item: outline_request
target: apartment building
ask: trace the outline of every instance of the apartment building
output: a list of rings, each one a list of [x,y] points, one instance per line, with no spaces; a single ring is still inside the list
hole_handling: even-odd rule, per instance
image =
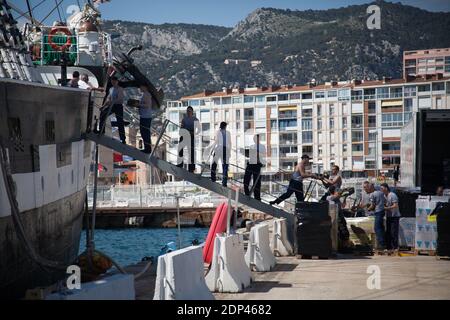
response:
[[[422,50],[404,51],[403,56],[403,74],[405,79],[408,77],[427,76],[436,75],[440,73],[446,77],[450,76],[450,48],[444,48],[440,49],[430,49]]]
[[[259,133],[267,149],[267,164],[263,171],[263,181],[287,180],[301,154],[309,154],[312,158],[313,170],[320,173],[329,170],[333,164],[339,165],[346,176],[375,176],[381,172],[389,174],[400,161],[400,141],[401,127],[411,119],[412,113],[424,108],[441,109],[450,108],[450,78],[439,75],[404,79],[387,79],[372,81],[359,81],[331,82],[323,84],[311,84],[299,86],[263,87],[227,89],[218,92],[206,91],[190,96],[184,97],[180,100],[168,102],[166,113],[167,118],[175,123],[179,123],[184,115],[187,106],[192,106],[202,128],[202,134],[198,136],[196,145],[203,148],[211,143],[221,121],[226,121],[231,134],[233,147],[230,162],[239,167],[231,166],[229,174],[241,179],[246,161],[239,148],[252,144],[253,134]],[[172,141],[167,154],[168,160],[175,163],[179,133],[176,125],[169,125],[167,133]],[[195,156],[200,160],[202,150],[198,149]]]

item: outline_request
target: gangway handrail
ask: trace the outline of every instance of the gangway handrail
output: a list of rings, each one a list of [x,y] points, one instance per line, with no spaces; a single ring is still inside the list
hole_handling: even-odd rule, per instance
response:
[[[142,162],[146,163],[166,172],[195,184],[201,187],[228,198],[228,196],[230,189],[212,181],[209,179],[188,171],[159,158],[145,153],[131,146],[126,145],[115,139],[104,135],[91,132],[84,133],[84,138],[92,141],[96,143],[112,149],[123,154],[126,154]],[[253,198],[244,194],[238,190],[232,192],[239,192],[239,200],[241,204],[250,207],[274,217],[285,218],[292,232],[289,232],[291,242],[295,244],[295,235],[293,231],[295,224],[295,215],[282,209]]]

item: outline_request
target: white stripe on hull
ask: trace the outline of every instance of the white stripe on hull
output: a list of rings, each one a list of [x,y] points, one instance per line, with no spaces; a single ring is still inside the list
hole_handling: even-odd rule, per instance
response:
[[[56,144],[39,146],[40,171],[27,173],[13,174],[13,179],[15,182],[17,190],[17,199],[20,212],[38,208],[71,195],[85,188],[88,181],[93,148],[91,147],[89,157],[84,158],[84,144],[89,142],[83,140],[71,143],[71,165],[56,168]],[[5,182],[2,175],[0,175],[0,218],[11,215],[11,209],[8,199],[6,195]]]

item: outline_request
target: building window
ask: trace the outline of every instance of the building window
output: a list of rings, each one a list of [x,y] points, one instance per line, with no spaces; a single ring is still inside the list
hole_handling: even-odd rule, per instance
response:
[[[445,83],[443,82],[439,82],[437,83],[433,83],[432,86],[432,90],[435,91],[444,91],[445,89]]]
[[[244,120],[253,120],[254,118],[254,109],[246,108],[248,109],[244,109]]]
[[[352,151],[355,152],[362,152],[363,150],[363,144],[353,144],[352,147]]]
[[[241,120],[241,110],[236,110],[236,120]]]
[[[338,100],[341,101],[350,100],[351,92],[351,90],[349,89],[343,89],[338,91]]]
[[[277,128],[277,120],[270,120],[271,130],[276,130]]]
[[[352,124],[352,128],[361,128],[363,125],[363,116],[361,115],[357,115],[359,116],[352,116],[351,118]]]
[[[323,155],[323,147],[322,146],[318,146],[318,153],[319,157]]]
[[[242,103],[242,97],[233,97],[232,99],[232,103],[234,104],[238,104]]]
[[[313,135],[312,131],[305,131],[303,132],[302,133],[302,143],[312,143],[313,141]]]
[[[278,101],[287,101],[289,97],[288,94],[282,94],[278,95]]]
[[[376,127],[376,116],[368,116],[368,126],[369,128],[373,128]]]
[[[364,99],[368,100],[375,99],[376,93],[376,89],[372,88],[373,89],[364,89]]]
[[[279,119],[284,119],[288,118],[295,119],[297,118],[297,111],[295,110],[288,110],[284,111],[280,111],[279,114]]]
[[[302,109],[302,117],[312,117],[312,109]]]
[[[280,133],[279,142],[280,145],[292,145],[292,144],[296,145],[297,143],[297,133]]]
[[[330,128],[330,129],[334,129],[334,118],[330,118],[329,122]]]
[[[209,134],[210,127],[210,123],[203,123],[201,124],[202,128],[202,133],[207,134]]]
[[[322,106],[321,105],[317,105],[317,116],[321,116]]]
[[[293,129],[297,127],[297,119],[280,119],[278,123],[280,127],[280,130],[284,130],[288,128],[289,128]]]
[[[346,131],[342,131],[342,139],[345,143],[347,140],[347,131],[345,130]]]
[[[277,101],[277,97],[275,96],[268,96],[270,97],[266,97],[266,101],[269,102],[275,102]]]
[[[376,169],[376,161],[372,160],[366,160],[365,165],[365,169],[370,170]]]
[[[377,132],[375,131],[369,131],[368,140],[369,141],[376,141],[377,139]]]
[[[304,131],[308,130],[312,130],[312,119],[302,119],[302,130]]]
[[[404,89],[404,96],[407,97],[415,97],[416,95],[416,86],[405,86]]]
[[[335,90],[331,90],[333,91],[328,91],[327,96],[329,97],[327,98],[332,98],[337,97],[337,91]]]
[[[330,115],[334,115],[334,111],[335,111],[334,105],[330,104]]]
[[[301,96],[301,94],[299,93],[293,93],[289,95],[289,99],[292,100],[299,100]]]
[[[380,99],[389,98],[389,88],[383,87],[382,88],[378,88],[376,89],[377,93],[377,98]]]
[[[219,98],[213,98],[212,100],[214,105],[220,105],[221,103],[221,99]]]
[[[302,99],[308,100],[306,99],[312,99],[312,93],[302,93],[301,95]]]
[[[368,144],[368,156],[372,156],[372,157],[376,155],[376,143],[372,142]]]
[[[397,142],[383,142],[382,145],[382,150],[385,151],[400,151],[400,143],[399,141]]]
[[[348,145],[347,144],[343,144],[342,149],[343,153],[346,154],[348,150]]]
[[[334,145],[330,145],[330,155],[331,157],[335,157],[336,155],[335,145],[333,144]]]
[[[343,128],[347,128],[347,117],[343,117],[342,120],[342,126]]]
[[[322,119],[318,119],[317,122],[317,129],[320,130],[322,129]]]
[[[385,127],[396,127],[403,126],[403,113],[385,113],[387,114],[382,114],[382,126]]]
[[[325,92],[323,91],[318,91],[316,92],[315,93],[315,98],[318,99],[325,98]]]
[[[258,102],[264,102],[265,100],[265,96],[261,95],[263,96],[256,96],[255,98],[257,103]]]
[[[373,114],[376,113],[376,103],[375,101],[372,101],[368,102],[368,112],[369,114]]]
[[[424,85],[419,85],[418,88],[418,92],[429,92],[430,90],[430,85],[428,84]]]
[[[399,165],[400,163],[400,157],[396,156],[398,157],[383,157],[382,160],[383,166],[388,166]]]
[[[225,97],[223,98],[222,99],[222,104],[231,104],[231,97]]]
[[[250,103],[254,102],[254,98],[256,97],[253,96],[244,96],[244,103]]]
[[[363,140],[363,131],[352,131],[352,142],[362,142]]]
[[[342,106],[343,114],[346,115],[348,114],[348,105],[345,103],[343,103]]]

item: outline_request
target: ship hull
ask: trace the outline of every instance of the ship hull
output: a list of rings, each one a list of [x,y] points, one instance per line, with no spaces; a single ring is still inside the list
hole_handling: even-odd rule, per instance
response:
[[[83,190],[55,202],[20,214],[24,226],[28,233],[29,239],[42,257],[69,265],[73,263],[79,251],[80,237],[82,228],[83,210],[85,195],[85,191]],[[0,279],[1,286],[0,293],[0,298],[5,299],[22,297],[27,289],[50,285],[65,276],[64,272],[59,272],[55,270],[49,272],[42,269],[33,261],[29,257],[22,244],[16,236],[14,225],[11,217],[0,218],[0,235],[5,236],[3,240]]]
[[[45,85],[22,81],[0,79],[0,138],[7,151],[11,175],[14,181],[13,186],[7,184],[4,176],[0,172],[0,298],[22,298],[27,289],[49,285],[67,276],[64,271],[43,269],[31,258],[20,238],[13,222],[11,205],[6,192],[8,188],[14,191],[26,236],[37,254],[43,258],[68,265],[73,263],[78,254],[87,184],[92,160],[93,144],[82,139],[83,133],[90,129],[94,112],[92,100],[98,104],[103,94],[82,90]]]

